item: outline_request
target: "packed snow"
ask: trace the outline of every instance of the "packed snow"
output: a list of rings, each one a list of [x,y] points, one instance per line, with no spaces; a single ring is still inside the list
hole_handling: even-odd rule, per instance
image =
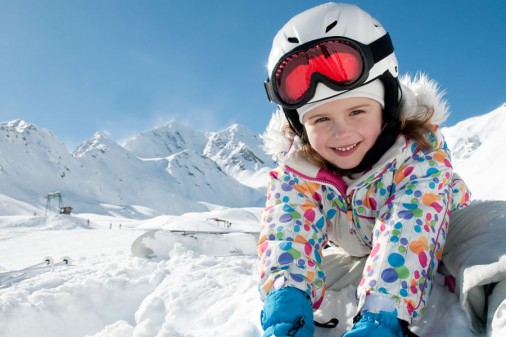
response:
[[[158,246],[157,257],[149,259],[132,256],[131,244],[140,235],[154,228],[208,231],[258,231],[259,208],[225,209],[202,213],[190,213],[180,216],[162,216],[147,221],[94,215],[0,216],[1,245],[0,296],[0,323],[3,337],[28,336],[47,337],[97,336],[119,337],[134,336],[139,337],[226,336],[261,337],[259,315],[262,305],[256,287],[256,272],[255,239],[244,241],[244,237],[239,237],[247,254],[227,253],[226,246],[230,245],[230,236],[215,236],[214,243],[220,249],[214,250],[210,244],[197,245],[193,239],[173,241],[164,249]],[[423,336],[475,336],[469,331],[466,320],[455,295],[447,291],[439,278],[434,292],[432,308],[424,319],[432,324],[422,324]],[[335,330],[318,329],[317,336],[339,336],[350,325],[355,310],[354,289],[350,287],[337,293],[330,291],[326,301],[317,313],[317,320],[325,321],[336,316],[341,322]],[[70,265],[57,265],[10,284],[5,276],[7,271],[12,271],[41,262],[48,256],[54,257],[55,264],[65,257],[70,258]],[[230,227],[214,219],[226,219],[231,223]]]
[[[504,148],[506,148],[506,138],[505,134],[506,126],[506,103],[487,114],[467,119],[449,128],[443,129],[448,145],[452,150],[453,158],[452,162],[456,170],[467,183],[468,181],[475,199],[485,199],[506,200],[506,180],[502,173],[506,164],[506,157],[504,154]],[[494,178],[494,184],[489,180]]]
[[[122,148],[100,132],[71,154],[52,134],[21,121],[2,124],[0,150],[0,330],[1,337],[85,337],[188,337],[223,336],[258,337],[262,335],[259,319],[262,304],[257,289],[257,261],[255,244],[261,210],[257,198],[262,189],[269,163],[258,151],[257,139],[238,139],[245,131],[238,127],[204,137],[190,129],[167,131],[167,126],[135,137]],[[504,166],[504,157],[497,156],[505,146],[504,127],[506,105],[492,112],[443,130],[454,153],[455,168],[466,180],[478,199],[506,199],[503,176],[492,185],[486,181]],[[446,288],[441,275],[437,275],[427,314],[413,330],[422,337],[475,337],[455,295]],[[317,328],[316,337],[338,337],[349,328],[356,309],[354,289],[350,287],[338,292],[330,291],[315,318],[322,322],[335,317],[341,321],[336,329]],[[132,252],[132,244],[139,236],[156,229],[233,232],[227,235],[173,236],[164,231],[151,246],[153,258],[136,257]],[[74,207],[72,214],[58,214],[58,206],[52,203],[49,212],[44,212],[45,200],[40,197],[61,179],[61,186],[69,188],[63,195]],[[43,263],[48,256],[53,258],[54,266],[41,266],[23,273],[22,268]],[[181,192],[183,186],[188,190],[184,198],[174,199],[173,195]],[[250,206],[243,206],[248,198],[255,199]],[[203,186],[191,185],[197,177]],[[199,190],[206,200],[198,201]],[[209,183],[218,176],[219,184]],[[187,151],[190,145],[199,149]],[[205,180],[207,172],[213,179]],[[233,206],[234,201],[239,201],[240,206]],[[69,265],[60,262],[68,258]]]

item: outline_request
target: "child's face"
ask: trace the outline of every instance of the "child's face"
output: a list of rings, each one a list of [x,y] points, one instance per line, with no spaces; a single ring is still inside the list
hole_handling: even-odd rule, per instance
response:
[[[346,98],[344,99],[337,99],[321,105],[308,112],[304,117],[304,126],[306,130],[310,144],[316,152],[329,162],[342,169],[350,169],[355,167],[360,163],[367,152],[375,143],[382,129],[382,109],[380,103],[374,100],[367,98]]]

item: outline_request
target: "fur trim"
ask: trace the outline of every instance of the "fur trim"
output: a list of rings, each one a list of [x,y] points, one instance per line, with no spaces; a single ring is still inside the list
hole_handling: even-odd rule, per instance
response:
[[[293,139],[293,135],[287,134],[288,122],[282,110],[278,108],[273,114],[269,123],[265,131],[261,136],[264,142],[263,148],[266,154],[273,156],[275,160],[277,156],[287,152],[291,146]]]
[[[404,75],[400,79],[402,90],[402,98],[400,103],[400,107],[403,114],[409,118],[423,112],[427,107],[434,109],[434,114],[431,121],[438,126],[445,121],[449,114],[449,107],[447,102],[444,98],[445,91],[440,89],[437,82],[428,78],[428,76],[420,73],[413,77],[409,75]],[[287,132],[288,121],[281,109],[277,109],[272,116],[267,128],[261,137],[264,141],[264,151],[276,159],[279,159],[286,155],[292,145],[294,139],[292,135]]]
[[[427,75],[419,73],[413,78],[407,74],[401,77],[400,79],[402,90],[401,111],[406,117],[415,116],[423,111],[426,107],[434,109],[434,114],[431,121],[438,126],[445,121],[450,113],[447,101],[444,99],[445,91],[440,89],[439,85],[436,81],[429,79]]]

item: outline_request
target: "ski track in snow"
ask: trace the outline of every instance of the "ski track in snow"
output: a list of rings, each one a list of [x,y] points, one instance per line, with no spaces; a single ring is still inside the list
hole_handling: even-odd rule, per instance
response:
[[[40,273],[0,290],[0,325],[3,337],[33,336],[42,337],[75,337],[79,336],[110,337],[205,337],[224,336],[261,337],[259,317],[262,306],[256,287],[257,271],[257,259],[255,255],[237,256],[210,256],[208,251],[200,251],[195,244],[173,243],[162,259],[146,259],[134,257],[130,251],[131,243],[146,230],[139,230],[142,224],[126,221],[120,230],[117,224],[110,230],[106,220],[92,218],[90,227],[82,225],[83,220],[72,216],[54,216],[47,219],[33,217],[27,218],[28,226],[22,226],[19,217],[0,217],[0,273],[39,263],[45,256],[53,256],[56,263],[63,255],[72,258],[71,265]],[[464,337],[476,336],[469,331],[466,320],[454,294],[449,293],[438,278],[425,320],[414,330],[423,337],[453,336]],[[330,291],[320,310],[316,312],[316,319],[324,321],[336,316],[340,322],[338,327],[332,330],[318,328],[315,337],[338,337],[349,327],[356,308],[354,290],[351,286],[338,292]],[[215,245],[220,245],[221,239],[217,236]],[[241,219],[231,219],[237,224]],[[252,227],[244,226],[245,231]]]

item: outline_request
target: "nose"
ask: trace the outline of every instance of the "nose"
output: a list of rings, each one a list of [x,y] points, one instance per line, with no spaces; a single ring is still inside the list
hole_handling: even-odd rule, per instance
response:
[[[344,138],[346,137],[349,130],[348,126],[345,120],[340,119],[338,120],[334,120],[333,125],[333,133],[335,138]]]

